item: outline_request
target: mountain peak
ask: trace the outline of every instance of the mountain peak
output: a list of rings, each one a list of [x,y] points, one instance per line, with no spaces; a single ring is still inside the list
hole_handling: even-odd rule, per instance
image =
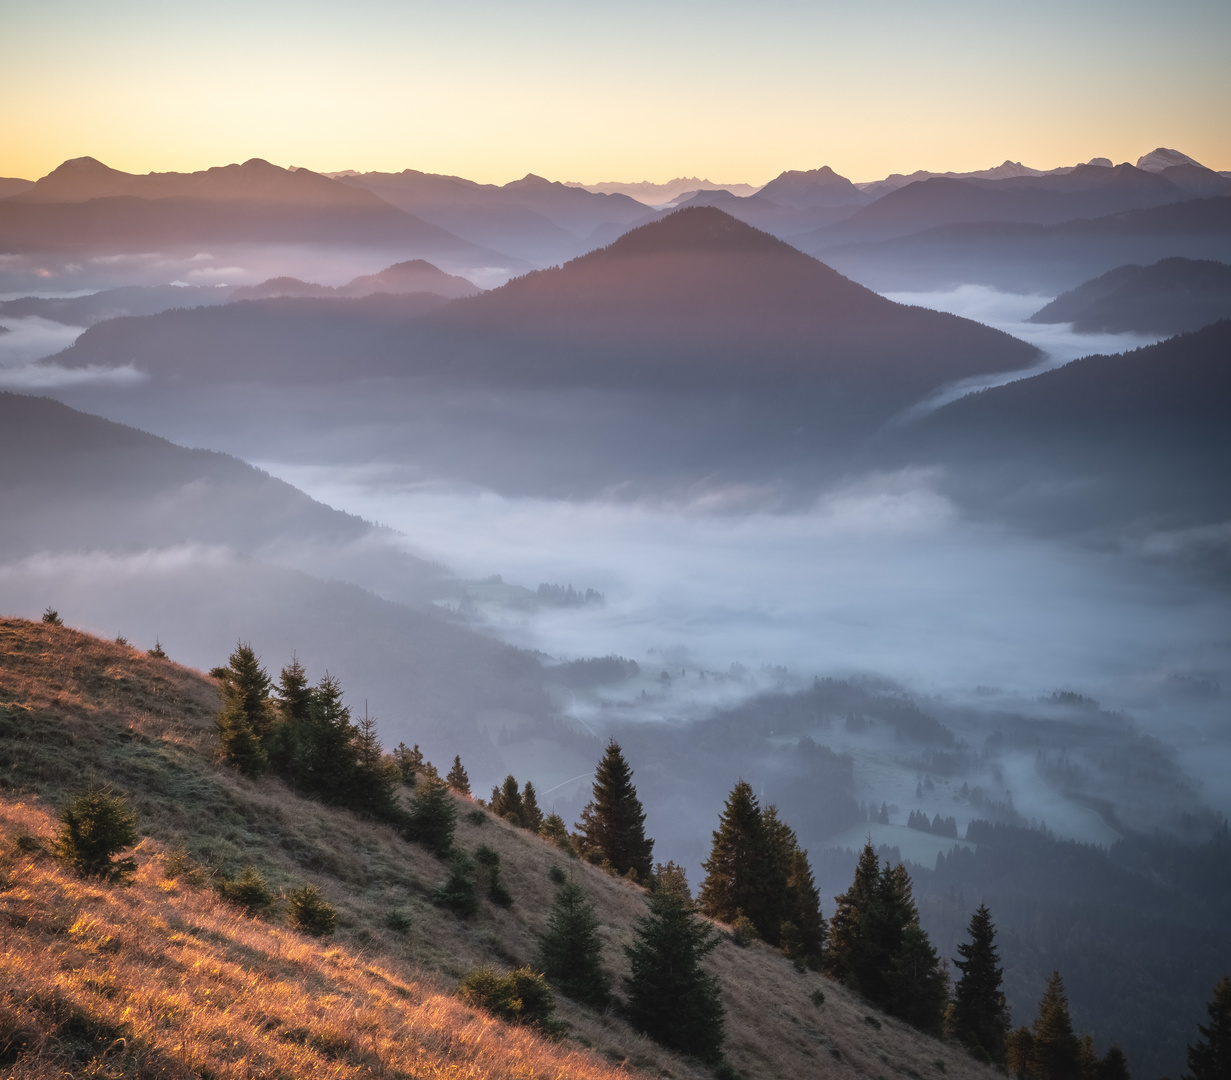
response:
[[[1173,166],[1186,164],[1200,166],[1200,162],[1174,149],[1159,147],[1138,159],[1136,168],[1151,172],[1160,172],[1165,169]]]
[[[611,255],[642,255],[672,252],[709,252],[758,250],[763,251],[779,250],[796,253],[789,245],[713,206],[687,206],[675,211],[663,218],[627,232],[603,251]]]

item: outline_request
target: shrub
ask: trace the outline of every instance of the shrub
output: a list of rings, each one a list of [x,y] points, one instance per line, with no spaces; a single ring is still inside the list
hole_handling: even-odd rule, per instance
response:
[[[492,902],[506,909],[513,905],[513,897],[500,877],[499,869],[500,855],[488,845],[480,845],[475,852],[475,859],[482,874],[487,878],[487,895]]]
[[[246,866],[237,880],[222,878],[219,888],[223,896],[233,903],[245,908],[252,913],[258,913],[271,907],[274,897],[263,877],[252,865]]]
[[[577,851],[563,819],[559,814],[553,812],[544,818],[538,829],[539,835],[556,846],[571,858],[577,858]]]
[[[45,610],[42,617],[42,623],[59,627],[64,625],[62,619],[57,611],[49,605]]]
[[[548,872],[549,879],[555,884],[560,885],[564,883],[567,879],[565,872],[559,865],[553,863]]]
[[[202,887],[205,883],[205,874],[203,869],[191,856],[187,849],[181,845],[168,853],[163,859],[164,878],[177,881],[194,888]]]
[[[287,897],[288,909],[287,917],[291,926],[313,936],[325,936],[333,933],[337,911],[324,898],[317,887],[312,884],[305,884],[302,888],[290,892]]]
[[[482,826],[486,824],[487,820],[487,816],[482,809],[476,809],[469,811],[466,815],[466,819],[471,825],[478,826]]]
[[[60,815],[62,826],[56,842],[56,852],[83,877],[97,877],[113,881],[121,881],[135,872],[136,864],[132,856],[116,860],[119,853],[137,843],[136,818],[123,796],[94,788],[76,796],[65,806]]]
[[[491,968],[485,967],[471,972],[464,977],[459,987],[459,996],[469,1005],[486,1010],[507,1021],[535,1027],[549,1034],[557,1034],[562,1026],[553,1019],[554,1002],[551,990],[543,976],[526,966],[502,976]]]
[[[161,645],[160,640],[156,638],[155,646],[148,650],[148,656],[157,659],[167,659],[167,654]]]
[[[732,938],[735,944],[740,947],[746,947],[754,941],[758,940],[759,936],[755,926],[751,919],[740,913],[732,924]]]
[[[394,908],[389,911],[385,918],[385,924],[387,928],[397,933],[408,933],[412,927],[412,921],[410,915],[402,909]]]
[[[814,1005],[819,1008],[825,1003],[825,995],[823,989],[817,988],[811,995],[811,1000]]]
[[[456,851],[451,859],[449,876],[445,883],[436,889],[432,896],[432,901],[435,905],[449,909],[462,918],[472,918],[478,911],[479,906],[474,877],[476,864],[464,852]]]

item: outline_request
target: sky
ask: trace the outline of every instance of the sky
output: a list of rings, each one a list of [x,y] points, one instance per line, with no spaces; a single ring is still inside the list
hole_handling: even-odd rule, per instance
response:
[[[985,168],[1010,158],[1043,169],[1100,156],[1131,161],[1159,145],[1176,148],[1214,168],[1231,169],[1231,5],[1222,0],[976,3],[969,0],[856,4],[794,0],[587,4],[559,0],[418,2],[411,0],[180,2],[175,0],[0,0],[5,59],[0,71],[0,176],[39,177],[69,157],[90,155],[124,171],[187,171],[254,157],[323,171],[420,169],[503,183],[532,171],[553,179],[592,182],[696,175],[719,182],[764,182],[783,170],[830,166],[856,181],[897,171]]]

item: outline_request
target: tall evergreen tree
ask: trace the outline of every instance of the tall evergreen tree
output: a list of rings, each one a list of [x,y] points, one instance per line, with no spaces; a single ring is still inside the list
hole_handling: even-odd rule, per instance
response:
[[[836,908],[830,922],[829,943],[825,966],[830,975],[847,985],[858,989],[862,974],[868,965],[865,959],[865,931],[871,908],[875,901],[880,879],[880,864],[874,848],[868,839],[861,853],[852,885],[845,893],[835,898]]]
[[[819,971],[823,963],[828,928],[820,908],[820,897],[806,853],[796,846],[791,853],[787,883],[788,893],[788,911],[781,930],[783,948],[787,956]]]
[[[731,923],[741,914],[750,919],[760,935],[765,938],[769,929],[765,902],[768,871],[768,847],[761,810],[750,784],[740,779],[733,788],[720,815],[719,828],[714,832],[710,856],[702,865],[707,874],[698,892],[698,905],[703,913],[722,922]]]
[[[505,779],[501,787],[493,788],[489,806],[494,813],[520,827],[524,827],[524,806],[520,788],[514,776],[510,774]]]
[[[527,781],[524,786],[522,794],[522,827],[536,833],[539,831],[544,819],[542,812],[538,805],[536,792],[531,782]]]
[[[350,808],[384,821],[396,820],[402,814],[395,794],[399,775],[396,764],[385,757],[377,733],[375,719],[368,716],[365,710],[365,717],[356,724],[353,738],[354,752],[354,769],[344,803]]]
[[[412,748],[408,748],[404,742],[399,742],[392,755],[401,777],[401,781],[405,786],[412,787],[416,785],[419,774],[425,771],[426,763],[422,752],[417,743]]]
[[[470,784],[467,772],[461,762],[460,755],[456,755],[453,764],[446,778],[446,782],[451,789],[461,794],[469,795],[471,791]]]
[[[304,738],[310,710],[312,693],[305,670],[296,657],[281,669],[274,705],[275,718],[265,744],[271,765],[279,772],[289,776],[293,773],[299,741]]]
[[[546,931],[540,942],[539,964],[553,987],[569,997],[599,1009],[605,1008],[611,999],[610,982],[601,967],[602,943],[598,933],[598,921],[593,907],[576,881],[566,879],[556,891]]]
[[[915,919],[903,929],[898,947],[893,957],[889,974],[889,992],[885,1004],[886,1011],[923,1031],[937,1036],[941,1035],[949,994],[948,978],[926,933]]]
[[[296,742],[293,772],[295,785],[327,802],[345,804],[352,792],[357,762],[356,730],[350,719],[350,710],[342,702],[342,690],[338,679],[326,673],[312,691],[308,719],[303,727],[302,735]]]
[[[659,890],[649,895],[649,914],[635,925],[636,940],[624,950],[630,961],[631,975],[624,980],[627,997],[626,1013],[633,1026],[665,1046],[713,1063],[721,1059],[724,1013],[717,979],[703,970],[699,962],[718,944],[719,938],[709,925],[699,920],[674,891]]]
[[[456,806],[447,786],[439,777],[428,775],[416,788],[415,796],[405,820],[404,831],[407,839],[423,844],[439,858],[447,857],[452,850],[457,815]]]
[[[644,830],[645,814],[632,781],[632,772],[624,758],[619,744],[612,738],[596,771],[591,802],[583,809],[580,822],[575,825],[580,853],[595,864],[606,860],[617,873],[625,875],[632,869],[640,881],[648,881],[652,870],[653,840],[646,837]]]
[[[1059,971],[1053,971],[1039,1005],[1039,1012],[1033,1026],[1033,1071],[1038,1080],[1080,1080],[1079,1041],[1073,1031],[1068,1002]]]
[[[1099,1080],[1130,1080],[1126,1057],[1123,1051],[1119,1045],[1113,1044],[1108,1050],[1099,1065],[1097,1076]],[[1224,1070],[1224,1077],[1230,1075],[1228,1071]]]
[[[1209,1025],[1197,1025],[1201,1037],[1195,1046],[1190,1044],[1187,1049],[1188,1072],[1183,1080],[1227,1080],[1231,1075],[1231,977],[1224,975],[1215,987],[1213,996],[1207,1006]]]
[[[1003,974],[995,944],[995,928],[986,905],[981,904],[971,918],[968,928],[969,940],[956,946],[961,958],[954,960],[955,967],[962,973],[954,989],[953,1022],[954,1036],[977,1056],[998,1064],[1005,1063],[1005,1040],[1010,1027],[1010,1016],[1002,986]]]
[[[233,763],[247,776],[259,776],[268,766],[268,755],[263,743],[270,731],[272,717],[269,699],[270,682],[250,644],[240,642],[229,659],[227,668],[222,670],[223,706],[216,722],[220,750],[225,759]]]
[[[762,811],[762,829],[764,840],[763,875],[759,911],[754,920],[763,939],[776,947],[782,945],[782,923],[791,921],[792,899],[789,884],[793,855],[798,849],[798,841],[794,830],[779,817],[777,807],[771,804]]]

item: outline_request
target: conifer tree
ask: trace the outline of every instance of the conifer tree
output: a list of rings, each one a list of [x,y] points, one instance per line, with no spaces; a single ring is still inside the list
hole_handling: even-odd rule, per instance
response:
[[[1123,1051],[1119,1045],[1113,1044],[1108,1050],[1099,1065],[1097,1076],[1099,1080],[1130,1080],[1126,1057]],[[1228,1073],[1224,1069],[1224,1077]]]
[[[385,757],[377,734],[375,719],[367,716],[365,711],[365,716],[355,727],[353,740],[354,750],[354,769],[345,802],[350,808],[385,821],[397,820],[401,812],[395,793],[398,780],[397,766]]]
[[[270,682],[268,675],[262,668],[250,644],[240,642],[229,658],[228,665],[222,672],[223,706],[216,722],[220,750],[224,758],[237,766],[244,775],[254,777],[263,773],[268,765],[268,755],[263,743],[269,734],[272,720],[269,698]]]
[[[427,847],[438,857],[443,858],[451,852],[456,824],[456,806],[447,786],[438,776],[427,776],[418,787],[407,816],[404,829],[406,837]]]
[[[649,914],[636,923],[636,940],[624,950],[630,961],[631,975],[624,980],[627,997],[626,1015],[633,1026],[663,1045],[711,1063],[720,1060],[723,1034],[723,1008],[717,979],[703,970],[699,963],[720,941],[713,928],[697,919],[677,895],[664,889],[649,894]]]
[[[778,816],[777,806],[771,804],[762,812],[762,830],[764,838],[763,875],[759,911],[753,922],[759,921],[758,931],[764,940],[775,946],[782,945],[782,923],[791,920],[791,897],[789,883],[793,853],[798,850],[798,841],[794,830]]]
[[[408,748],[404,742],[399,742],[392,755],[401,775],[401,782],[408,787],[414,787],[417,781],[419,773],[425,771],[425,763],[423,754],[416,743],[413,748]]]
[[[788,911],[781,930],[782,946],[787,956],[815,970],[821,970],[827,938],[827,925],[820,908],[820,897],[806,853],[796,846],[791,853],[787,882],[788,894]]]
[[[524,786],[522,794],[522,827],[537,833],[543,823],[544,817],[538,805],[536,792],[531,782],[527,781]]]
[[[611,997],[609,980],[601,968],[601,940],[598,933],[598,921],[592,904],[588,902],[580,885],[574,880],[565,880],[556,891],[546,931],[540,942],[539,964],[553,987],[569,997],[598,1009],[605,1008]]]
[[[694,904],[685,869],[672,861],[665,864],[659,863],[655,865],[652,881],[652,888],[656,891],[665,891],[673,894],[691,909]]]
[[[519,785],[514,776],[510,773],[505,779],[501,787],[493,788],[489,806],[494,813],[520,827],[524,827],[524,805]]]
[[[976,1055],[998,1064],[1005,1063],[1005,1040],[1010,1027],[1009,1011],[1002,988],[1003,974],[995,944],[995,928],[986,905],[981,904],[971,918],[968,928],[969,942],[960,943],[957,948],[961,958],[954,961],[955,967],[962,973],[954,989],[953,1026],[954,1036]]]
[[[869,839],[860,855],[852,885],[845,893],[835,898],[836,908],[830,923],[829,944],[825,967],[831,975],[847,985],[858,988],[862,970],[867,966],[864,961],[865,945],[864,941],[865,919],[875,899],[880,879],[879,860]]]
[[[351,722],[349,708],[342,704],[342,690],[338,680],[327,672],[312,691],[308,721],[304,726],[303,735],[297,742],[293,772],[296,785],[328,802],[345,804],[352,793],[357,762],[356,731]]]
[[[539,835],[552,843],[567,854],[575,857],[576,853],[572,838],[568,832],[564,819],[557,813],[553,812],[544,819],[539,829]]]
[[[920,1030],[937,1036],[941,1035],[949,994],[948,978],[926,933],[916,919],[904,928],[889,973],[889,993],[885,1003],[886,1010]]]
[[[1101,1063],[1097,1053],[1092,1035],[1087,1034],[1078,1041],[1078,1066],[1077,1075],[1080,1080],[1098,1080],[1098,1074]]]
[[[1215,987],[1213,996],[1206,1006],[1210,1024],[1197,1026],[1201,1037],[1195,1046],[1191,1045],[1187,1048],[1188,1071],[1183,1080],[1224,1080],[1231,1075],[1231,977],[1224,975]]]
[[[451,789],[461,794],[469,795],[471,791],[468,775],[462,763],[459,755],[455,755],[453,764],[446,778],[446,782]]]
[[[1039,1005],[1039,1012],[1033,1026],[1033,1073],[1040,1080],[1077,1080],[1080,1074],[1079,1057],[1080,1043],[1073,1031],[1067,998],[1059,971],[1053,971]]]
[[[299,740],[304,737],[311,704],[311,691],[305,670],[296,657],[281,669],[274,705],[275,718],[265,744],[271,765],[279,772],[289,774],[293,772]]]
[[[742,914],[750,920],[760,936],[772,940],[767,935],[771,930],[765,904],[769,872],[768,847],[761,810],[750,784],[740,779],[733,788],[720,815],[719,829],[714,832],[710,856],[702,865],[707,874],[698,892],[698,905],[703,913],[722,922],[732,923]]]
[[[653,840],[646,837],[644,830],[645,814],[632,782],[632,772],[624,758],[619,744],[612,738],[596,771],[591,802],[583,809],[580,822],[576,824],[578,846],[582,855],[592,862],[601,863],[605,858],[618,875],[626,875],[632,869],[640,881],[648,881],[652,867]]]

